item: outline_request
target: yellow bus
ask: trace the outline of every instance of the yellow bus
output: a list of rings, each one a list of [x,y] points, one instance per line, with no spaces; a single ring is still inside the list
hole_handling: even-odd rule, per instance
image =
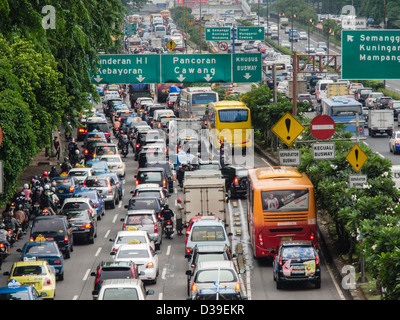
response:
[[[253,139],[250,110],[243,102],[223,100],[225,101],[212,102],[207,105],[206,112],[206,121],[209,132],[209,137],[210,143],[213,148],[219,148],[222,142],[226,139],[226,142],[230,145],[232,149],[236,149],[241,148],[244,152],[247,147],[253,147]]]
[[[288,166],[284,167],[265,167],[249,170],[248,185],[248,228],[254,257],[274,257],[277,249],[281,241],[288,240],[305,240],[312,241],[316,249],[318,248],[316,215],[314,189],[313,185],[305,174],[298,172],[297,168]]]

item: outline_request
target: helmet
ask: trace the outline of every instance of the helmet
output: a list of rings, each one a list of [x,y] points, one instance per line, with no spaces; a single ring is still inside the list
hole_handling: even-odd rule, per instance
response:
[[[75,154],[79,154],[79,150],[77,148],[75,151]]]
[[[182,199],[178,198],[177,201],[179,203],[183,202],[182,201]]]
[[[47,184],[44,185],[44,190],[49,190],[50,188],[51,187]]]
[[[54,171],[56,170],[56,167],[54,166],[52,166],[51,170]]]
[[[123,137],[125,139],[127,139],[128,138],[126,134],[124,134]]]
[[[43,176],[47,176],[48,175],[47,171],[44,171],[43,174]]]
[[[24,189],[28,189],[29,187],[29,186],[26,182],[23,186]]]
[[[1,223],[0,225],[0,229],[5,229],[6,227],[4,223]]]
[[[165,204],[164,207],[164,209],[169,209],[169,205],[167,204]]]
[[[50,189],[52,192],[56,192],[56,188],[53,186],[52,185]]]

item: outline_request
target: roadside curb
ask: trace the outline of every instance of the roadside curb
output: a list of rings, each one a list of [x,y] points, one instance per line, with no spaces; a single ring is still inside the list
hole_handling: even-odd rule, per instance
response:
[[[357,285],[356,289],[343,289],[342,284],[343,279],[346,274],[343,275],[341,271],[346,264],[337,252],[329,236],[327,228],[323,222],[324,220],[319,211],[317,214],[318,215],[317,224],[319,245],[321,253],[333,274],[334,277],[343,295],[346,300],[367,300],[364,295],[361,289]],[[254,143],[254,148],[256,153],[264,157],[274,166],[279,165],[279,161],[270,153],[266,151],[258,144]]]

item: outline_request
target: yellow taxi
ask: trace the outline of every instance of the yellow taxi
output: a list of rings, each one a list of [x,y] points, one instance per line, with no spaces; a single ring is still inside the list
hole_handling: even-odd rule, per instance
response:
[[[54,299],[55,295],[56,287],[56,272],[53,266],[49,265],[48,261],[38,260],[34,259],[36,258],[29,258],[24,261],[15,262],[12,267],[10,272],[5,272],[4,275],[9,275],[8,282],[12,280],[16,281],[22,285],[33,285],[38,292],[43,298],[50,299]]]

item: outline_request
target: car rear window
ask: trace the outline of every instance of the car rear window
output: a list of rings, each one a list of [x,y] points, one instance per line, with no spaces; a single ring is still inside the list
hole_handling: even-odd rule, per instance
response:
[[[127,267],[106,267],[108,268],[103,268],[100,274],[99,280],[102,281],[108,279],[134,279],[134,277],[132,273],[131,268]]]
[[[25,252],[25,254],[31,254],[29,255],[40,254],[57,254],[59,253],[55,245],[47,243],[45,243],[38,245],[28,246]]]
[[[283,259],[291,259],[302,258],[313,259],[315,258],[314,251],[311,247],[305,246],[292,246],[290,247],[284,247],[281,254]]]
[[[108,132],[109,128],[107,123],[89,123],[88,126],[88,132],[97,130],[98,131],[104,132]]]
[[[84,202],[68,202],[64,204],[63,209],[67,210],[76,209],[90,209],[90,207],[88,203]]]
[[[36,220],[33,225],[31,231],[33,233],[37,233],[39,232],[44,234],[50,232],[58,232],[61,230],[65,230],[65,228],[64,224],[62,220],[57,218],[58,219],[50,219]]]
[[[64,185],[68,186],[72,185],[72,180],[70,179],[54,179],[53,182],[54,180],[57,186]]]
[[[131,259],[140,258],[147,258],[149,257],[149,253],[148,250],[136,249],[132,249],[128,250],[120,250],[118,251],[116,259],[133,258]]]
[[[98,156],[102,155],[113,154],[117,154],[117,150],[118,151],[116,146],[97,146],[96,149],[96,153]]]
[[[195,282],[198,283],[212,283],[218,280],[219,278],[219,282],[232,282],[237,281],[236,275],[235,274],[232,270],[224,269],[219,269],[221,270],[215,269],[217,270],[202,270],[197,273]]]
[[[15,268],[13,274],[13,276],[17,276],[36,275],[46,275],[46,271],[42,266],[38,266],[36,265],[34,266],[20,266]]]
[[[158,183],[162,180],[162,176],[161,172],[140,172],[138,175],[138,181],[141,183],[149,183],[154,182]]]
[[[86,180],[85,185],[87,187],[106,187],[107,185],[107,183],[105,179],[89,179],[91,180]]]
[[[225,236],[224,229],[220,226],[194,226],[191,233],[191,241],[199,242],[216,241],[225,241]]]
[[[134,288],[127,288],[121,287],[123,288],[106,288],[104,291],[103,296],[103,300],[139,300],[138,291]]]
[[[143,235],[122,235],[124,236],[119,236],[117,240],[116,239],[116,244],[131,244],[142,243],[146,243],[146,237]]]
[[[154,222],[154,220],[153,215],[149,214],[137,214],[133,215],[128,215],[126,223],[130,225],[144,225],[153,224]]]

